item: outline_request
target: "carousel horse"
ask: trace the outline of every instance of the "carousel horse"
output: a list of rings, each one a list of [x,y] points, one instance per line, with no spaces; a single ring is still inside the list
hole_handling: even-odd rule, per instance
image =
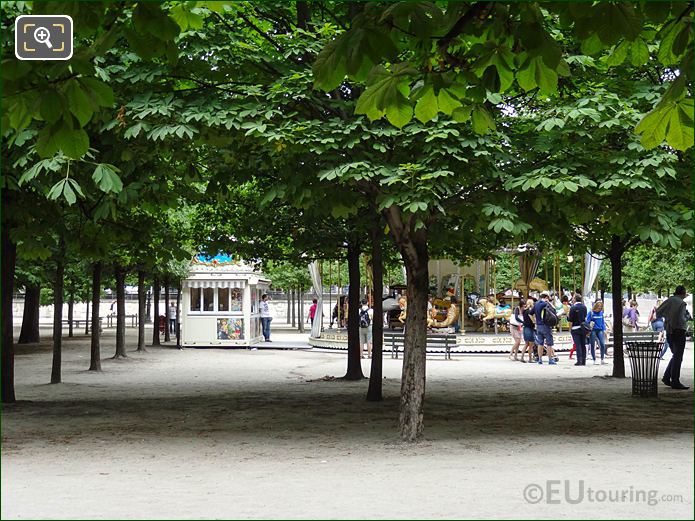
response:
[[[428,318],[428,322],[427,324],[429,328],[445,328],[454,327],[458,320],[459,314],[458,307],[455,302],[450,302],[449,305],[446,317],[443,321],[439,321],[434,318]]]

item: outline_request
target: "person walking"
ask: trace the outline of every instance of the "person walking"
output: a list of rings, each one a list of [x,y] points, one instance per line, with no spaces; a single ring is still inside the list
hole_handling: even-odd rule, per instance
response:
[[[260,316],[262,328],[262,333],[266,342],[271,342],[270,337],[270,322],[272,321],[272,317],[270,312],[267,293],[261,296],[260,309]]]
[[[518,352],[523,336],[523,329],[524,325],[523,316],[523,311],[527,301],[522,297],[519,301],[518,305],[514,308],[513,312],[510,318],[510,331],[513,341],[513,345],[509,357],[510,360],[518,361]],[[523,353],[522,358],[523,360]]]
[[[662,299],[657,300],[655,305],[652,309],[648,318],[648,321],[653,331],[659,333],[658,341],[665,343],[659,356],[660,360],[662,360],[669,348],[668,342],[666,338],[664,317],[658,317],[656,313],[657,308],[662,305]]]
[[[309,309],[308,317],[312,327],[313,327],[314,319],[316,314],[317,308],[317,299],[315,298],[313,299],[312,300],[312,304]]]
[[[574,302],[570,309],[567,317],[570,327],[571,336],[576,347],[577,359],[575,366],[586,366],[586,333],[584,326],[587,316],[587,309],[582,300],[582,296],[578,294],[573,298]]]
[[[601,300],[597,300],[594,304],[593,308],[589,312],[586,320],[591,327],[589,341],[591,348],[591,354],[594,365],[598,364],[595,352],[596,342],[599,346],[600,358],[601,365],[605,364],[606,347],[605,340],[606,323],[603,308],[603,303]]]
[[[525,303],[522,314],[523,320],[523,339],[525,343],[521,356],[521,362],[526,363],[525,355],[528,351],[528,361],[530,364],[533,360],[533,356],[535,344],[535,325],[533,312],[534,304],[533,299],[529,298]]]
[[[176,332],[176,324],[177,320],[176,317],[177,313],[177,309],[176,307],[173,303],[169,305],[169,330],[171,334],[175,334]]]
[[[554,348],[553,347],[554,343],[552,329],[558,323],[558,319],[547,292],[543,292],[540,296],[540,300],[535,304],[533,311],[536,319],[536,343],[538,347],[538,359],[537,363],[541,366],[545,347],[548,353],[549,361],[549,365],[556,365]]]
[[[361,301],[361,307],[359,311],[359,331],[360,353],[360,358],[364,358],[363,354],[365,345],[366,343],[367,347],[368,357],[371,358],[372,352],[372,335],[373,313],[373,309],[368,304],[367,298]]]
[[[686,304],[684,300],[686,296],[686,291],[684,286],[680,285],[676,287],[673,297],[669,297],[663,304],[657,308],[656,315],[665,319],[666,336],[672,353],[672,357],[664,373],[662,380],[664,384],[678,390],[686,390],[690,387],[682,384],[680,380],[681,365],[685,347],[685,336],[688,313]]]
[[[629,308],[625,308],[623,312],[623,325],[628,326],[628,331],[635,332],[639,330],[638,322],[639,314],[637,301],[633,300],[630,304]]]

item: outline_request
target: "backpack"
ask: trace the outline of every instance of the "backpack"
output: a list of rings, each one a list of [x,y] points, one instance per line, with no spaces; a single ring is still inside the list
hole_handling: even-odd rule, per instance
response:
[[[567,318],[570,323],[574,323],[577,310],[575,306],[573,305],[570,309]]]
[[[558,323],[558,317],[555,311],[551,305],[547,304],[541,312],[542,318],[544,324],[549,327],[555,327]]]
[[[366,310],[362,309],[361,311],[360,309],[359,320],[359,327],[366,328],[370,326],[370,324],[369,309]]]

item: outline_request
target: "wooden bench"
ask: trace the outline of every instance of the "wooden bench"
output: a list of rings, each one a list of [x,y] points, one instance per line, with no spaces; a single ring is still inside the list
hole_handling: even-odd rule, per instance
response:
[[[442,334],[427,334],[427,342],[426,347],[429,353],[444,353],[446,359],[451,360],[451,347],[455,348],[457,344],[456,340],[458,336],[454,333],[446,333]],[[384,332],[384,338],[383,349],[391,349],[391,357],[398,360],[398,352],[404,350],[404,333],[400,332]]]
[[[91,328],[91,318],[87,319],[72,319],[73,327],[80,328],[82,323],[83,325],[86,321]],[[100,332],[104,331],[103,330],[103,317],[99,317]],[[70,326],[70,319],[62,319],[62,323]]]
[[[115,327],[115,322],[117,318],[117,313],[112,313],[107,316],[107,327],[110,328]],[[126,314],[125,317],[126,319],[131,318],[131,327],[134,328],[138,326],[138,314]]]
[[[645,330],[641,331],[634,332],[626,331],[623,332],[623,344],[628,342],[639,341],[650,341],[657,342],[659,338],[659,333],[651,330]],[[611,331],[606,342],[606,352],[610,348],[614,348],[614,336]]]

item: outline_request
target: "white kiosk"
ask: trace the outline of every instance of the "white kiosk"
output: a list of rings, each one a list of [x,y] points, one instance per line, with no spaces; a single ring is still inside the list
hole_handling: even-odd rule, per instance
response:
[[[225,255],[218,255],[212,258],[199,255],[192,260],[188,278],[183,281],[181,307],[181,341],[183,346],[193,347],[218,346],[247,346],[260,342],[262,338],[259,305],[262,294],[267,292],[271,282],[251,266]]]

